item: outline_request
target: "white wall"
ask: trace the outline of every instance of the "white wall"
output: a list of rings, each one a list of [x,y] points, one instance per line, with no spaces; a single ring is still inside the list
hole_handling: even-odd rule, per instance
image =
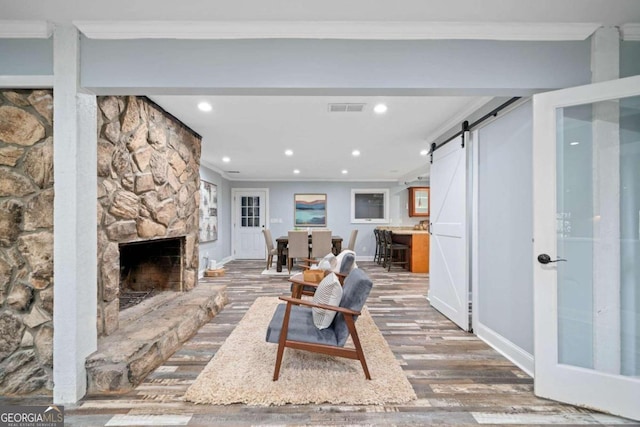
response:
[[[620,41],[620,77],[622,78],[640,74],[640,41]]]
[[[531,374],[533,370],[533,295],[532,270],[533,266],[532,239],[533,232],[532,169],[531,155],[532,147],[532,105],[530,100],[480,129],[478,141],[478,221],[477,252],[478,276],[474,286],[475,299],[474,312],[474,332]]]
[[[0,38],[0,76],[34,76],[53,75],[53,38],[47,39],[6,39]]]
[[[407,208],[408,194],[407,185],[399,185],[394,182],[323,182],[305,181],[294,182],[272,181],[267,182],[251,181],[232,181],[231,188],[269,188],[269,213],[268,226],[271,230],[274,239],[285,234],[294,227],[294,207],[293,202],[295,193],[327,193],[327,227],[331,229],[335,235],[343,237],[343,245],[346,246],[352,229],[359,229],[356,244],[356,251],[358,258],[372,258],[375,252],[375,240],[373,234],[373,230],[377,224],[350,224],[351,190],[364,188],[381,189],[389,189],[390,199],[390,205],[389,216],[391,225],[413,226],[423,218],[409,218]]]

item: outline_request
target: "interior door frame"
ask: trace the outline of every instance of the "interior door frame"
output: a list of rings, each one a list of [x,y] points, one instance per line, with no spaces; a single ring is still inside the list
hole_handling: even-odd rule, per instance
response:
[[[239,215],[236,202],[236,197],[239,192],[265,191],[265,210],[264,208],[265,216],[264,225],[263,229],[267,228],[270,223],[269,204],[269,188],[232,188],[231,191],[231,259],[236,260],[236,248],[237,230],[236,225]],[[266,244],[265,246],[265,255],[266,253]]]
[[[534,320],[534,350],[535,372],[534,392],[538,396],[582,406],[586,406],[633,418],[640,419],[640,407],[637,403],[638,380],[558,363],[557,286],[557,270],[554,264],[541,265],[536,259],[537,254],[545,253],[554,258],[557,253],[556,223],[555,216],[557,196],[556,179],[556,108],[560,108],[640,95],[640,76],[626,78],[538,94],[533,97],[534,124],[533,129],[533,222],[534,240],[533,244]],[[615,393],[608,393],[606,388],[615,389]],[[636,412],[629,413],[627,408],[632,408]],[[600,387],[601,393],[593,392]]]

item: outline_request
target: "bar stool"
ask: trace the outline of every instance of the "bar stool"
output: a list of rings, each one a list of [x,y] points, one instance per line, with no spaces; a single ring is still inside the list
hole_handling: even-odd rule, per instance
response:
[[[385,259],[383,265],[389,271],[393,264],[404,266],[408,266],[408,256],[409,246],[405,244],[396,243],[392,241],[392,231],[388,230],[384,230],[383,233],[385,245]]]
[[[380,230],[376,228],[376,229],[373,230],[376,243],[376,245],[374,257],[374,262],[375,262],[380,265],[382,262],[384,250],[384,245]]]

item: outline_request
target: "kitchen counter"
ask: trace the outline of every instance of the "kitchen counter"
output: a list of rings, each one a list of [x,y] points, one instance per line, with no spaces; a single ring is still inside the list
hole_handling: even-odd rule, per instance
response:
[[[412,227],[376,227],[379,229],[391,230],[393,233],[392,237],[394,242],[405,244],[409,245],[409,271],[417,273],[429,273],[429,267],[430,235],[428,231],[424,230],[417,230]]]

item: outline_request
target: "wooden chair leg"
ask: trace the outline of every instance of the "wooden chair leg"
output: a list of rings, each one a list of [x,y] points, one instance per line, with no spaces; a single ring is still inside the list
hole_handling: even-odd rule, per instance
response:
[[[291,309],[292,304],[288,303],[286,307],[284,316],[283,323],[280,333],[277,355],[273,377],[273,381],[277,381],[279,377],[279,372],[280,370],[288,332],[288,327]]]
[[[268,271],[271,266],[273,258],[273,255],[269,254],[267,258],[267,266],[266,268]]]
[[[359,339],[355,326],[354,320],[352,315],[344,315],[344,318],[352,338],[358,358],[362,366],[365,376],[367,380],[371,380],[371,378],[366,362],[364,354]]]

